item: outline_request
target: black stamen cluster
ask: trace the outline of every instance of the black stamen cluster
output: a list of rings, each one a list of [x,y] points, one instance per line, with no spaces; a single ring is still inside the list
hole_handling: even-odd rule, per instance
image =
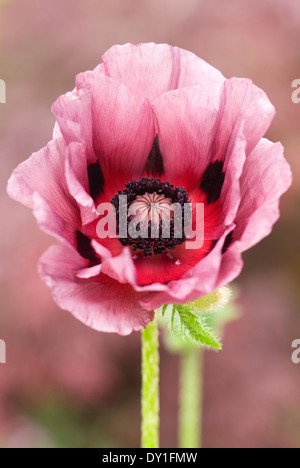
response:
[[[187,193],[183,187],[175,187],[168,182],[163,182],[158,179],[144,177],[137,181],[132,181],[127,184],[124,191],[118,191],[116,195],[112,198],[111,202],[116,211],[117,231],[119,234],[119,224],[120,210],[127,210],[130,205],[137,197],[146,193],[162,195],[172,200],[172,203],[176,203],[181,205],[182,215],[182,228],[180,233],[180,237],[175,237],[175,225],[174,218],[169,221],[170,237],[166,238],[163,237],[163,222],[161,219],[158,226],[152,224],[150,220],[147,227],[142,233],[139,223],[135,226],[136,231],[141,231],[141,235],[135,239],[128,232],[126,238],[118,238],[123,246],[132,246],[133,251],[141,251],[144,256],[148,256],[161,254],[167,250],[173,250],[178,245],[184,243],[186,239],[184,231],[185,223],[185,219],[189,222],[191,219],[191,208]],[[120,195],[127,195],[127,202],[126,206],[122,206],[119,199]],[[134,220],[134,216],[127,216],[127,226]],[[185,204],[188,204],[188,211]]]

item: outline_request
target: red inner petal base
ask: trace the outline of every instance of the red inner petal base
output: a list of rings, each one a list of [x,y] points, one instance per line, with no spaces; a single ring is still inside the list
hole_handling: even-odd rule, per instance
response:
[[[219,226],[221,211],[219,200],[225,176],[222,162],[217,161],[210,164],[202,178],[199,187],[188,194],[184,187],[176,187],[161,178],[143,177],[137,181],[133,180],[127,183],[124,190],[119,190],[110,201],[114,211],[117,238],[109,237],[99,239],[97,228],[99,221],[104,215],[83,228],[83,232],[78,232],[76,240],[78,252],[85,258],[89,260],[91,266],[101,263],[91,244],[91,239],[95,239],[110,251],[114,256],[120,254],[123,246],[130,246],[137,273],[137,280],[139,285],[148,285],[155,282],[166,283],[179,278],[208,254],[214,246],[218,238]],[[89,165],[88,170],[90,193],[97,205],[108,202],[106,194],[104,177],[99,162]],[[156,166],[163,167],[156,154],[154,163],[148,160],[147,165],[154,174]],[[196,216],[198,209],[197,205],[202,205],[204,215],[199,221]],[[196,234],[202,236],[200,249],[196,243]],[[193,236],[186,237],[187,229],[193,229]],[[123,227],[123,234],[120,228],[121,222]],[[156,136],[154,145],[158,145]],[[187,249],[187,241],[191,247]],[[126,229],[124,234],[124,225]]]

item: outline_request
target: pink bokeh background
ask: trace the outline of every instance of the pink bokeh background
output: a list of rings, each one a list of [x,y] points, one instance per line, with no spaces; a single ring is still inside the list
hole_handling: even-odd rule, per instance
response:
[[[137,332],[128,337],[100,334],[86,328],[67,313],[56,308],[48,290],[37,275],[37,260],[53,239],[39,231],[31,212],[6,196],[6,181],[15,166],[50,140],[54,121],[49,107],[59,95],[73,88],[75,74],[98,65],[105,50],[115,43],[166,42],[192,51],[222,71],[225,76],[248,77],[265,90],[278,111],[268,135],[271,140],[282,142],[294,174],[294,184],[281,203],[282,217],[271,236],[245,255],[245,268],[237,283],[243,316],[227,326],[222,353],[205,353],[204,413],[203,430],[205,447],[300,447],[300,367],[291,362],[291,341],[300,338],[299,282],[300,276],[300,106],[292,102],[292,81],[300,77],[300,4],[298,0],[137,0],[50,0],[9,0],[0,4],[0,76],[7,84],[7,104],[0,104],[0,183],[1,236],[0,251],[0,337],[7,343],[7,364],[0,367],[0,447],[79,446],[88,447],[139,447],[140,337]],[[178,357],[162,349],[161,363],[162,447],[176,447]]]

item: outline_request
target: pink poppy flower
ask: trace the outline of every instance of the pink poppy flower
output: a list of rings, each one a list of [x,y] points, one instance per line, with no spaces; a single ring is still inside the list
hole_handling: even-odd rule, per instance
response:
[[[274,116],[274,109],[264,92],[247,79],[225,79],[219,71],[191,53],[168,45],[143,44],[114,46],[103,57],[103,62],[94,70],[77,75],[75,90],[60,97],[52,107],[57,120],[52,141],[16,168],[8,182],[8,192],[11,197],[32,208],[40,227],[64,242],[50,248],[41,258],[39,268],[41,276],[50,288],[57,304],[94,329],[126,335],[147,325],[154,317],[154,310],[166,303],[183,303],[197,299],[234,280],[242,270],[242,253],[268,235],[279,216],[279,198],[291,185],[291,174],[280,143],[273,143],[263,138]],[[103,203],[114,205],[117,214],[121,207],[119,195],[127,196],[128,221],[148,223],[151,203],[159,207],[154,213],[159,230],[164,217],[175,203],[182,207],[187,203],[193,206],[192,227],[196,225],[196,203],[204,207],[204,236],[200,248],[187,248],[187,236],[176,237],[172,226],[170,238],[164,238],[160,229],[155,239],[99,237],[97,228],[104,217],[96,208]]]

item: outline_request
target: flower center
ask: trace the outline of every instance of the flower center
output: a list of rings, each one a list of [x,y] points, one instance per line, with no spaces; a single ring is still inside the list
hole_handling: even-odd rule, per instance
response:
[[[157,255],[173,249],[178,245],[182,244],[186,239],[184,230],[187,224],[190,220],[190,206],[187,193],[183,187],[175,187],[167,182],[163,182],[159,179],[149,178],[142,178],[138,181],[132,181],[126,185],[126,189],[122,192],[120,191],[112,198],[111,202],[116,209],[117,225],[119,240],[122,245],[132,247],[133,251],[146,256]]]
[[[171,215],[172,199],[160,194],[160,195],[155,192],[151,194],[147,192],[143,195],[138,195],[135,200],[130,204],[128,212],[129,216],[135,217],[136,223],[140,224],[141,228],[146,228],[150,222],[152,222],[156,225],[160,225],[160,221],[166,222],[171,219]]]

